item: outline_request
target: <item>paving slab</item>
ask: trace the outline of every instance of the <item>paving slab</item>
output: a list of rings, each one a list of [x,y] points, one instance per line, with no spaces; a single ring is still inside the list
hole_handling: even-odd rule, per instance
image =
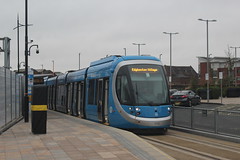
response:
[[[31,122],[27,123],[21,121],[0,135],[0,159],[3,160],[170,160],[174,159],[162,151],[156,148],[152,145],[143,140],[131,132],[107,126],[94,122],[52,111],[47,111],[47,134],[33,134],[31,131]]]

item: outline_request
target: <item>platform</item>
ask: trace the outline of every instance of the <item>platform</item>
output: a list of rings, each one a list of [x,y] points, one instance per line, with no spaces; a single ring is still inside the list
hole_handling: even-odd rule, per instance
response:
[[[75,117],[52,111],[47,111],[47,134],[43,134],[35,135],[31,133],[31,122],[26,123],[22,120],[1,135],[0,136],[0,159],[3,160],[74,160],[145,160],[172,160],[174,159],[152,145],[146,142],[131,132],[107,126]]]

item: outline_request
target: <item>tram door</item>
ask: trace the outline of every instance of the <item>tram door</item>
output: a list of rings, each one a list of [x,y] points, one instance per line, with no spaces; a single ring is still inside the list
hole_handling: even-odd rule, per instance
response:
[[[72,102],[71,107],[72,105],[72,115],[74,116],[78,116],[79,114],[78,115],[79,111],[78,113],[77,101],[77,97],[78,91],[77,86],[77,82],[73,83],[73,88],[72,89],[73,95]]]
[[[82,82],[78,83],[78,109],[79,113],[78,113],[82,119],[83,118],[85,117],[84,104],[84,84],[85,83]]]
[[[109,83],[107,79],[99,79],[97,83],[97,102],[98,118],[99,122],[105,123],[106,122],[106,118],[104,118],[108,115],[106,115],[108,99],[108,83]],[[107,86],[107,90],[106,88]]]
[[[73,85],[74,84],[70,83],[68,85],[68,95],[67,93],[68,97],[67,109],[67,113],[73,114],[72,113],[72,99],[73,101],[72,97],[73,99],[72,94]]]
[[[48,107],[51,111],[53,109],[52,100],[53,93],[52,86],[49,86],[48,89]]]
[[[53,92],[51,101],[52,103],[52,108],[55,112],[56,110],[56,93],[57,95],[56,87],[54,86],[52,86],[52,92]]]
[[[104,103],[105,101],[104,106],[104,115],[103,118],[104,116],[104,121],[105,123],[109,123],[108,118],[108,102],[109,88],[109,79],[105,79],[104,84],[104,91],[105,89],[104,96]]]

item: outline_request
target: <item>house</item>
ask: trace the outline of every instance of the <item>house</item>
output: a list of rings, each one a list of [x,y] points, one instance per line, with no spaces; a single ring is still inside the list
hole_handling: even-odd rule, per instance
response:
[[[197,84],[198,79],[198,75],[196,71],[194,70],[192,66],[173,66],[171,67],[172,73],[172,79],[171,88],[181,89],[185,89],[190,87],[194,84],[198,85]],[[170,66],[164,65],[168,78],[170,75]]]
[[[52,77],[57,75],[57,74],[55,71],[54,74],[51,70],[41,69],[32,69],[31,67],[31,71],[33,75],[34,80],[33,81],[34,86],[36,84],[43,84],[44,82],[44,77]],[[20,68],[19,73],[23,73],[23,74],[25,73],[25,69],[21,69]],[[27,73],[30,74],[30,73],[31,72]]]

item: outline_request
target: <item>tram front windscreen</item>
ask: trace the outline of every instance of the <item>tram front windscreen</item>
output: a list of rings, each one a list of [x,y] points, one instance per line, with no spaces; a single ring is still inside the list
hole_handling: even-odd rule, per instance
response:
[[[116,86],[117,96],[121,104],[135,106],[157,106],[166,104],[170,104],[169,97],[168,88],[165,74],[162,66],[158,65],[148,64],[136,64],[132,65],[127,65],[120,68],[118,73],[117,75]]]

